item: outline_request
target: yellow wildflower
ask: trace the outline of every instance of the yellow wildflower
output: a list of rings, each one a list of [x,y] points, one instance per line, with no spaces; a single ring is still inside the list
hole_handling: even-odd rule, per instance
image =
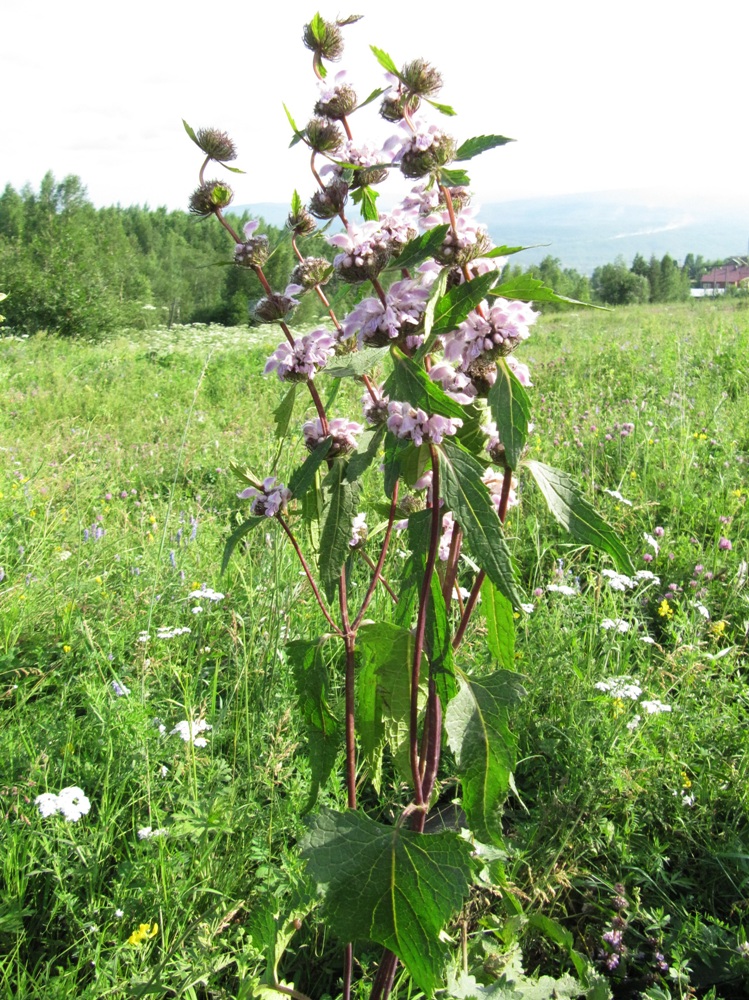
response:
[[[709,629],[713,637],[717,639],[725,635],[727,624],[726,620],[719,620],[711,623]]]
[[[153,925],[146,923],[141,923],[138,929],[132,932],[128,939],[127,943],[135,946],[139,946],[145,941],[156,936],[158,932],[158,923],[154,922]]]
[[[674,612],[672,608],[667,599],[664,598],[658,608],[658,613],[661,617],[665,618],[669,618],[673,617]]]
[[[63,647],[63,652],[67,654],[71,652],[72,647],[68,644],[64,644]]]
[[[637,472],[634,470],[633,469],[630,473],[630,478],[633,480],[637,479]]]
[[[615,718],[623,714],[625,710],[624,702],[619,698],[615,698],[612,702],[612,707],[613,715]]]
[[[680,773],[682,780],[682,785],[684,789],[688,789],[692,787],[692,783],[686,772],[683,769]]]

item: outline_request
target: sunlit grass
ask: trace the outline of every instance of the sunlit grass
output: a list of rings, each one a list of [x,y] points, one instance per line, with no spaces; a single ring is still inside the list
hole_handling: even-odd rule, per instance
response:
[[[265,357],[280,338],[272,331],[193,327],[123,335],[106,344],[0,339],[0,706],[0,804],[7,821],[1,837],[0,996],[121,996],[149,982],[163,995],[244,996],[265,964],[262,927],[270,914],[288,915],[303,896],[304,879],[294,850],[309,772],[283,650],[284,640],[324,627],[292,553],[273,530],[254,532],[220,577],[221,552],[239,502],[229,464],[234,459],[267,475],[277,455],[272,412],[283,392],[276,378],[261,378]],[[522,506],[510,516],[508,534],[533,612],[519,621],[518,661],[530,694],[512,719],[522,750],[507,818],[506,886],[527,910],[558,918],[576,934],[576,946],[597,962],[615,883],[623,883],[638,915],[629,934],[657,937],[671,967],[691,966],[695,985],[747,982],[740,949],[746,923],[748,778],[746,757],[747,513],[749,311],[722,302],[544,317],[521,352],[534,379],[532,456],[569,470],[627,542],[636,569],[654,574],[620,590],[611,585],[610,562],[572,544],[555,528],[531,482],[522,481]],[[283,963],[283,974],[313,995],[337,991],[323,942],[305,925]],[[92,809],[76,823],[38,814],[36,796],[80,785]],[[460,654],[480,664],[488,659],[479,623]],[[278,460],[282,478],[303,458],[295,437]],[[636,699],[595,687],[616,677],[641,689]],[[479,932],[502,939],[505,909],[499,906]],[[196,732],[204,747],[172,730],[200,720],[212,728]],[[550,968],[557,959],[538,942],[529,952]],[[189,595],[206,587],[225,596],[214,600]],[[202,977],[214,992],[189,993]],[[331,784],[323,798],[335,804],[341,793]]]

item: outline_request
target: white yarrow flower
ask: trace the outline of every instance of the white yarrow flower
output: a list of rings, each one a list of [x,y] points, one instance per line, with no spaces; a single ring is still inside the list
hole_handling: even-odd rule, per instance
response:
[[[197,747],[203,747],[207,746],[207,740],[203,737],[199,736],[200,733],[211,730],[212,726],[202,719],[192,721],[188,720],[181,721],[170,731],[169,735],[179,735],[186,742],[190,742]]]
[[[43,818],[59,813],[69,822],[76,822],[90,811],[91,805],[90,801],[81,788],[77,786],[70,786],[61,790],[59,794],[49,793],[43,793],[34,800]]]

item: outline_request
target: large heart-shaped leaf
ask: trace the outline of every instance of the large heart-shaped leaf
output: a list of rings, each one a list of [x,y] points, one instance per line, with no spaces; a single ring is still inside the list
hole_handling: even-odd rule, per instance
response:
[[[392,951],[403,963],[420,989],[430,997],[440,984],[441,974],[448,952],[440,936],[446,923],[461,906],[469,890],[471,879],[471,846],[454,833],[420,834],[410,831],[404,826],[384,826],[353,810],[342,814],[326,810],[311,820],[301,848],[309,870],[323,896],[323,908],[331,929],[345,941],[360,939],[375,941]],[[351,904],[355,893],[356,905]]]
[[[501,823],[501,809],[511,785],[517,741],[508,726],[507,706],[517,702],[524,693],[517,674],[503,670],[479,679],[461,674],[460,690],[447,708],[445,723],[449,746],[455,754],[462,785],[462,803],[472,831],[481,842],[502,844]]]

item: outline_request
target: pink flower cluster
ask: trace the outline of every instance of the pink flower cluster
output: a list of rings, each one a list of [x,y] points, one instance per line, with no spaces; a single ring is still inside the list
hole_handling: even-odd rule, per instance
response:
[[[343,321],[341,339],[347,339],[356,334],[359,346],[382,346],[399,337],[402,331],[419,326],[429,297],[429,290],[411,279],[405,279],[392,284],[385,294],[386,304],[382,303],[379,298],[367,298],[362,300]],[[406,346],[412,350],[423,341],[423,334],[406,335]]]
[[[272,517],[284,510],[291,498],[291,491],[274,477],[267,477],[259,488],[252,486],[248,487],[236,495],[241,499],[252,499],[250,510],[253,515]]]
[[[328,422],[328,434],[324,433],[320,418],[315,418],[305,423],[302,428],[305,446],[311,451],[328,436],[334,440],[327,457],[333,457],[349,453],[355,450],[357,444],[356,437],[362,430],[362,425],[344,418],[334,418]]]
[[[425,441],[437,444],[441,443],[444,437],[454,435],[463,424],[462,420],[458,418],[448,418],[438,414],[429,416],[420,408],[415,408],[404,402],[391,401],[388,405],[387,428],[399,438],[412,440],[415,445],[419,446]]]
[[[313,379],[316,372],[323,368],[335,351],[335,338],[327,331],[322,328],[315,330],[296,341],[293,348],[285,341],[279,344],[273,354],[269,357],[264,370],[265,375],[275,370],[280,380],[293,382]]]
[[[526,302],[497,298],[490,309],[484,304],[481,315],[477,310],[469,313],[467,319],[445,338],[445,357],[451,361],[459,361],[459,368],[465,370],[482,355],[487,354],[490,358],[510,354],[519,343],[530,336],[529,327],[536,321],[538,314]]]

